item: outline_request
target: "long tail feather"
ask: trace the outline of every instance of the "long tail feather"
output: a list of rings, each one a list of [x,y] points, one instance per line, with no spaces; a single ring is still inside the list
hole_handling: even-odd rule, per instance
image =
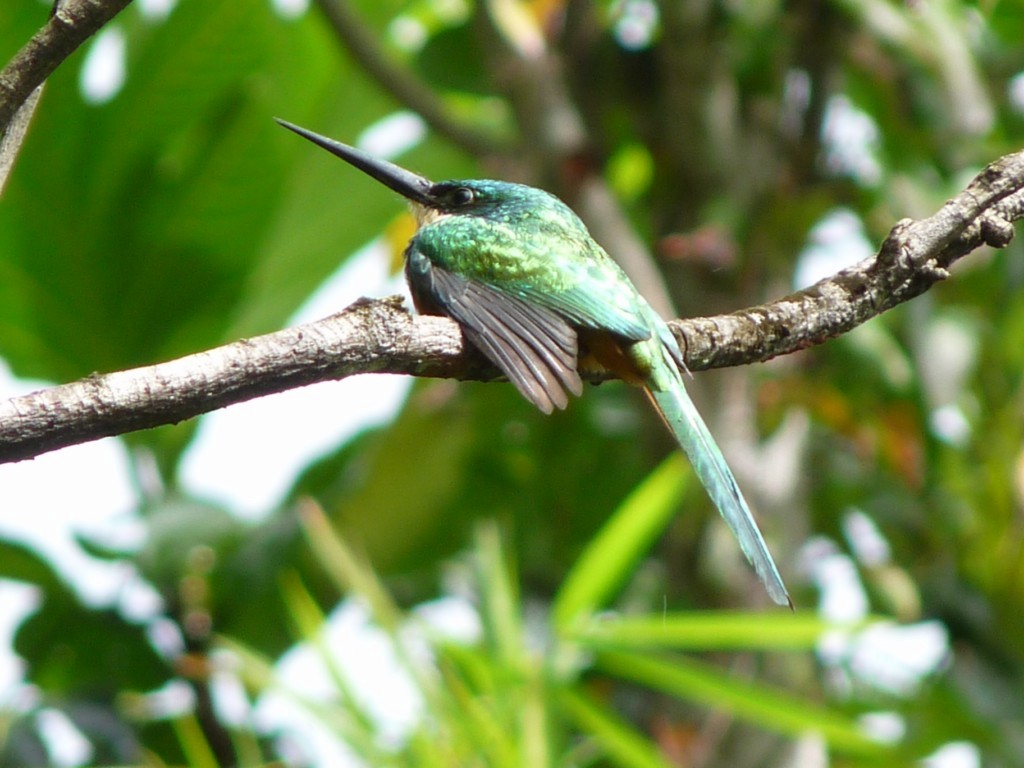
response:
[[[752,565],[773,601],[780,605],[792,607],[792,603],[771,555],[740,489],[719,448],[680,381],[677,386],[668,387],[661,392],[646,388],[648,394],[689,459],[698,477],[739,542],[743,552]]]

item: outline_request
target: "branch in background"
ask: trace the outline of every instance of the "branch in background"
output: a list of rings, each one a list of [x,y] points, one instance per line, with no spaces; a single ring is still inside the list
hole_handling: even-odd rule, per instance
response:
[[[485,381],[499,376],[464,340],[457,324],[445,318],[409,316],[398,297],[374,301],[364,300],[327,319],[152,366],[88,378],[0,403],[0,462],[10,462],[101,437],[178,422],[233,403],[321,381],[341,379],[358,373],[391,373]],[[903,220],[894,227],[877,255],[806,290],[765,305],[715,317],[673,321],[671,325],[684,344],[686,363],[694,370],[758,362],[824,342],[921,293],[948,276],[947,267],[981,245],[1004,247],[1013,237],[1013,223],[1024,216],[1024,151],[1006,156],[987,167],[969,186],[931,218],[919,221]]]
[[[65,0],[57,3],[49,20],[10,61],[0,73],[0,135],[6,134],[14,115],[29,97],[66,58],[129,4],[132,0]]]
[[[538,176],[556,171],[539,185],[557,184],[555,191],[575,209],[595,237],[620,265],[652,306],[665,317],[676,313],[662,274],[648,249],[594,162],[577,162],[590,154],[589,136],[599,135],[599,126],[585,125],[582,113],[572,99],[564,70],[564,61],[552,52],[532,18],[500,20],[496,3],[480,3],[477,7],[477,26],[495,82],[500,84],[514,112],[523,138],[523,155],[528,157]],[[528,180],[538,186],[538,178]]]
[[[469,153],[480,157],[508,150],[497,138],[453,118],[438,95],[412,71],[398,64],[380,44],[377,34],[367,26],[347,0],[316,0],[318,5],[340,42],[365,72],[401,104],[418,114],[432,129]]]

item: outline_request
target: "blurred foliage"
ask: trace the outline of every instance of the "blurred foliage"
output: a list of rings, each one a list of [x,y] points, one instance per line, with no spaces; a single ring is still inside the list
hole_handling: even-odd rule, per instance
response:
[[[597,675],[610,675],[664,691],[671,699],[693,700],[788,735],[818,731],[838,753],[896,759],[900,753],[870,741],[851,717],[779,692],[763,682],[739,679],[721,667],[665,655],[668,650],[810,651],[827,631],[849,631],[813,616],[782,613],[769,617],[718,612],[665,613],[619,620],[598,613],[616,596],[654,536],[669,523],[685,477],[682,460],[674,456],[657,469],[616,511],[611,521],[570,570],[564,587],[550,604],[551,614],[530,619],[516,580],[517,570],[502,548],[502,533],[494,523],[479,524],[468,562],[480,639],[472,643],[447,639],[418,616],[402,611],[377,575],[333,530],[325,515],[310,501],[299,505],[309,541],[338,590],[367,609],[373,625],[383,632],[396,659],[429,714],[397,750],[383,746],[372,715],[362,710],[342,654],[322,637],[327,620],[298,579],[286,578],[284,587],[296,632],[316,653],[333,690],[330,696],[346,705],[345,727],[338,728],[337,714],[292,685],[289,694],[329,729],[339,731],[367,765],[574,765],[605,757],[620,765],[659,767],[670,764],[658,749],[613,710],[614,690],[598,682]],[[290,684],[275,677],[270,661],[250,647],[228,639],[227,646],[242,660],[241,677],[255,693]],[[540,652],[536,646],[538,626],[549,633]],[[415,646],[416,639],[427,643],[427,650]]]
[[[933,292],[827,345],[756,369],[700,374],[693,392],[751,494],[799,610],[794,616],[773,611],[680,460],[657,463],[672,447],[638,397],[615,383],[592,388],[566,412],[545,419],[506,386],[419,381],[394,423],[364,432],[302,471],[286,501],[257,523],[189,495],[176,473],[196,428],[192,423],[124,436],[134,450],[146,544],[126,552],[83,539],[85,550],[140,574],[161,596],[161,616],[149,623],[83,601],[38,554],[0,541],[0,576],[36,586],[41,602],[14,638],[35,698],[0,704],[0,765],[39,765],[51,760],[39,718],[59,711],[89,740],[92,764],[253,764],[293,758],[280,739],[219,709],[211,681],[234,661],[253,696],[279,686],[273,666],[297,641],[318,648],[333,671],[326,701],[291,693],[370,765],[906,765],[956,741],[974,743],[986,766],[1024,765],[1024,309],[1020,245],[973,255]],[[606,183],[652,253],[681,314],[727,311],[787,293],[821,222],[845,210],[876,244],[901,217],[930,215],[984,164],[1018,148],[1024,131],[1024,17],[1017,2],[818,0],[701,3],[643,0],[355,1],[371,51],[353,59],[318,7],[288,17],[264,0],[180,0],[166,17],[133,4],[105,32],[125,40],[125,81],[114,97],[94,103],[81,96],[88,45],[51,77],[0,207],[0,354],[18,375],[56,381],[153,362],[280,327],[339,264],[373,238],[407,231],[396,196],[279,130],[274,114],[350,142],[392,113],[424,105],[382,85],[372,64],[383,60],[412,76],[413,97],[432,96],[444,117],[400,162],[434,178],[499,176],[549,187],[588,216],[588,188]],[[481,637],[467,643],[427,636],[428,654],[402,660],[429,712],[400,746],[388,742],[326,647],[325,612],[344,593],[368,605],[372,621],[398,650],[414,609],[451,592],[450,572],[466,565]],[[875,613],[906,623],[936,621],[951,645],[943,667],[900,692],[864,681],[860,657],[828,657],[828,601],[813,615],[821,552],[848,557]],[[13,54],[45,19],[47,8],[34,0],[7,0],[0,30],[0,58]],[[857,723],[882,711],[901,724],[890,745],[869,741]],[[867,518],[888,547],[868,549],[850,521]],[[341,538],[309,509],[313,498]],[[167,704],[183,686],[188,704]]]

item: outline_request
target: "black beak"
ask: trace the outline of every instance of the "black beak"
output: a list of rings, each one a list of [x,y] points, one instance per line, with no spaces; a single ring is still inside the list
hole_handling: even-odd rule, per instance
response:
[[[406,198],[429,207],[436,207],[437,203],[430,194],[433,185],[431,181],[387,161],[376,158],[358,149],[318,134],[275,117],[276,122],[347,162]]]

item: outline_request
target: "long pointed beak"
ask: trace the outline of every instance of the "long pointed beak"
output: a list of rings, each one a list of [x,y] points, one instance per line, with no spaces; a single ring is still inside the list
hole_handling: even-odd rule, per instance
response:
[[[434,208],[437,204],[430,194],[433,182],[387,161],[376,158],[360,150],[316,133],[281,119],[273,118],[282,126],[305,138],[338,157],[410,200]]]

